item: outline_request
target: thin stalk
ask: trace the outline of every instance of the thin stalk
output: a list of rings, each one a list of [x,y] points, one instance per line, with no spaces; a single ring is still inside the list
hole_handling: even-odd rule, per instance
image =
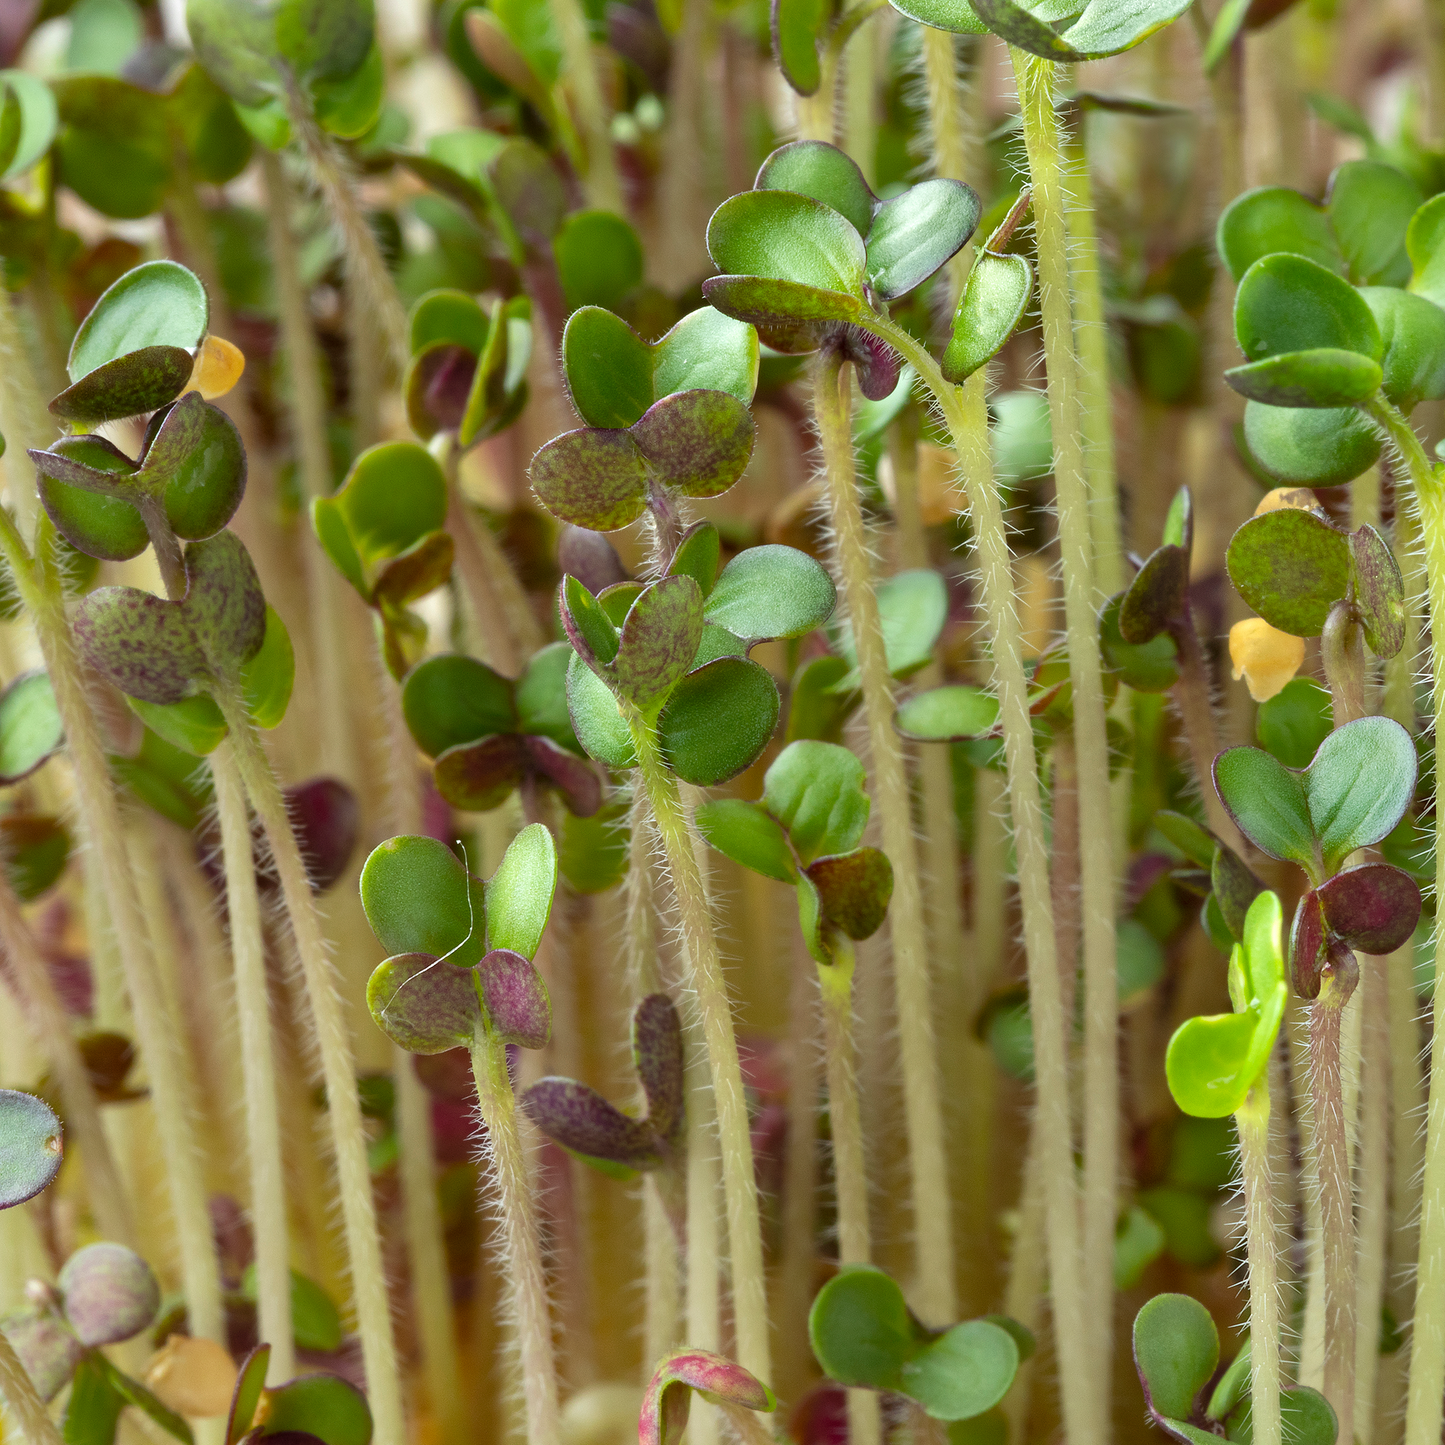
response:
[[[1250,1321],[1252,1421],[1256,1445],[1281,1445],[1279,1319],[1276,1222],[1269,1163],[1270,1096],[1267,1070],[1253,1085],[1242,1108],[1234,1115],[1239,1138],[1245,1199]]]
[[[243,787],[229,742],[223,742],[210,757],[222,842],[244,1085],[250,1177],[250,1211],[255,1240],[259,1336],[272,1347],[267,1379],[274,1385],[290,1380],[296,1372],[291,1310],[290,1254],[270,1008],[253,849],[253,835]]]
[[[935,1041],[927,944],[908,781],[899,737],[892,724],[894,703],[857,484],[851,433],[850,398],[839,352],[823,352],[814,383],[814,402],[832,523],[835,571],[853,630],[873,766],[874,795],[881,823],[882,844],[894,867],[895,887],[889,913],[911,1179],[916,1258],[916,1299],[919,1316],[933,1326],[944,1326],[957,1317],[950,1193]]]
[[[1037,257],[1067,627],[1067,649],[1072,690],[1081,820],[1104,820],[1110,816],[1110,783],[1091,537],[1089,484],[1080,437],[1080,416],[1062,161],[1057,130],[1052,63],[1011,49],[1022,113],[1037,237]],[[1117,1219],[1119,1154],[1118,1017],[1115,942],[1116,881],[1110,829],[1091,825],[1088,846],[1081,848],[1084,998],[1083,1081],[1084,1191],[1082,1213],[1083,1283],[1098,1322],[1090,1337],[1095,1358],[1095,1385],[1109,1377],[1112,1352],[1113,1244]],[[1108,1434],[1107,1409],[1097,1410],[1104,1433],[1091,1437],[1102,1444]]]
[[[515,1098],[508,1069],[506,1045],[482,1026],[471,1045],[472,1065],[496,1190],[505,1251],[504,1265],[516,1312],[528,1445],[557,1445],[560,1435],[557,1379],[546,1288],[536,1217],[517,1121]]]
[[[135,1249],[137,1239],[131,1205],[106,1134],[89,1074],[48,968],[7,876],[0,870],[0,948],[14,970],[25,1011],[59,1083],[71,1145],[77,1147],[85,1170],[89,1203],[101,1236]]]
[[[977,180],[976,136],[966,122],[962,111],[957,66],[956,40],[952,33],[925,25],[921,30],[922,53],[931,135],[930,151],[935,176],[967,183],[971,176]],[[946,265],[950,307],[954,306],[962,292],[971,264],[971,247],[965,247]],[[980,387],[987,368],[978,373]]]
[[[676,779],[663,761],[654,727],[634,714],[628,719],[642,783],[655,820],[680,917],[682,936],[707,1048],[720,1139],[732,1277],[733,1306],[739,1363],[766,1384],[771,1376],[769,1327],[758,1201],[748,1119],[732,1016],[702,875]]]
[[[43,400],[30,359],[29,346],[18,324],[15,299],[7,289],[0,296],[0,362],[5,382],[0,388],[0,432],[7,438],[6,490],[22,539],[33,540],[39,504],[34,468],[28,456],[28,449],[44,449],[59,431]]]
[[[1250,856],[1250,849],[1213,786],[1212,766],[1220,748],[1211,693],[1211,683],[1191,613],[1187,609],[1182,624],[1171,631],[1178,650],[1180,664],[1179,677],[1171,692],[1182,722],[1191,761],[1210,829],[1242,858]]]
[[[309,302],[300,274],[298,249],[292,223],[295,195],[280,157],[261,146],[261,162],[267,210],[268,232],[288,384],[284,389],[302,492],[308,503],[332,492],[334,479],[327,430],[327,405],[322,382],[320,349],[311,323]],[[347,783],[360,779],[350,715],[345,646],[341,645],[343,580],[330,564],[308,524],[301,545],[308,594],[311,651],[320,701],[323,766]]]
[[[4,1331],[0,1331],[0,1394],[8,1408],[7,1413],[26,1445],[62,1445],[62,1436]]]
[[[582,139],[586,152],[585,187],[590,205],[625,214],[623,195],[612,146],[609,109],[603,95],[584,12],[577,0],[550,0],[550,5],[563,50],[564,72],[572,90]]]
[[[1047,1164],[1043,1151],[1039,1112],[1036,1108],[1030,1124],[1017,1209],[1017,1229],[1011,1250],[1009,1274],[1003,1307],[1007,1315],[1038,1336],[1042,1327],[1043,1303],[1047,1281]],[[1009,1423],[1009,1441],[1030,1440],[1028,1429],[1035,1365],[1035,1356],[1023,1361],[1001,1407]]]
[[[853,1031],[852,977],[854,960],[851,942],[840,938],[835,947],[835,963],[818,966],[824,1028],[826,1066],[837,1207],[839,1260],[842,1265],[871,1263],[871,1251],[865,1150],[859,1112]],[[878,1394],[871,1390],[848,1390],[849,1445],[878,1445],[881,1436]]]
[[[304,152],[312,177],[336,229],[342,245],[347,279],[352,290],[351,305],[373,320],[383,351],[382,359],[388,359],[399,368],[405,363],[407,348],[407,317],[386,267],[375,236],[360,207],[349,161],[334,139],[316,123],[303,97],[293,91],[288,100],[292,129]]]
[[[1073,1158],[1070,1118],[1064,1016],[1060,993],[1048,879],[1048,860],[1033,734],[1014,597],[1011,558],[997,490],[992,483],[986,406],[982,386],[951,387],[926,348],[891,321],[872,315],[864,323],[909,361],[937,400],[959,456],[976,542],[1003,731],[1034,1039],[1038,1106],[1036,1117],[1043,1156],[1054,1162]],[[1043,1188],[1047,1203],[1047,1252],[1062,1375],[1065,1421],[1070,1437],[1084,1442],[1104,1439],[1102,1424],[1094,1434],[1096,1416],[1103,1412],[1093,1390],[1086,1342],[1094,1314],[1086,1306],[1080,1273],[1077,1186],[1073,1169],[1057,1164],[1045,1172]]]
[[[1360,991],[1362,1086],[1359,1094],[1358,1165],[1358,1236],[1355,1379],[1355,1431],[1360,1445],[1370,1445],[1374,1432],[1375,1399],[1381,1355],[1374,1322],[1379,1320],[1384,1297],[1388,1246],[1389,1131],[1390,1089],[1387,988],[1388,957],[1361,955]]]
[[[377,1445],[402,1445],[406,1437],[399,1375],[351,1044],[337,989],[337,973],[328,953],[318,913],[280,789],[239,694],[219,690],[217,698],[227,722],[239,773],[272,853],[311,1008],[327,1100],[327,1112],[333,1142],[358,1328]]]
[[[38,563],[29,556],[11,519],[0,509],[0,544],[34,625],[55,694],[75,778],[77,798],[88,838],[95,853],[125,976],[138,1042],[150,1077],[157,1128],[165,1154],[171,1205],[192,1334],[224,1342],[219,1268],[194,1126],[194,1112],[175,1038],[170,1035],[161,988],[131,870],[118,803],[67,618],[52,551],[53,531],[46,517],[38,519]]]
[[[1440,1437],[1445,1385],[1445,1048],[1431,1049],[1420,1233],[1405,1434],[1406,1445],[1431,1445]],[[1380,394],[1365,408],[1401,456],[1414,489],[1420,513],[1432,637],[1445,638],[1445,489],[1438,468],[1431,464],[1407,419]],[[1435,929],[1433,1039],[1445,1039],[1445,930]],[[1445,647],[1431,647],[1434,724],[1438,735],[1445,735]],[[1445,895],[1445,812],[1440,808],[1437,787],[1435,857],[1437,895]]]
[[[687,1092],[687,1252],[686,1261],[685,1338],[692,1347],[715,1352],[721,1348],[720,1307],[720,1245],[718,1223],[719,1168],[714,1100],[701,1021],[694,1015],[685,1026],[685,1085]],[[718,1414],[710,1408],[698,1412],[695,1407],[687,1428],[692,1445],[719,1445]]]

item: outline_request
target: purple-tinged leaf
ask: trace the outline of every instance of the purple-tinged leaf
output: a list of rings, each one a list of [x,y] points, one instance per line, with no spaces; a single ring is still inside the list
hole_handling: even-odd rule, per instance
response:
[[[1264,890],[1264,886],[1230,848],[1220,843],[1215,853],[1210,873],[1210,882],[1221,914],[1230,932],[1237,941],[1243,941],[1245,917],[1255,897]]]
[[[1297,996],[1304,999],[1316,999],[1320,990],[1321,972],[1327,960],[1328,929],[1318,891],[1312,889],[1300,900],[1292,925],[1290,944],[1290,966],[1292,982]]]
[[[378,1026],[400,1047],[415,1054],[439,1054],[463,1045],[469,1047],[482,1014],[474,969],[457,968],[426,953],[409,953],[388,958],[373,971],[367,987],[367,1005]]]
[[[1298,637],[1319,636],[1333,604],[1347,593],[1350,581],[1350,545],[1347,534],[1314,512],[1285,507],[1250,519],[1235,532],[1225,556],[1231,581],[1248,605],[1275,628]]]
[[[808,284],[780,279],[730,274],[706,279],[702,287],[704,298],[719,312],[755,326],[763,343],[787,354],[804,354],[815,351],[843,324],[853,323],[863,312],[863,303],[855,297]]]
[[[271,1346],[262,1342],[250,1351],[239,1366],[227,1421],[225,1445],[236,1445],[251,1428],[261,1397],[270,1360]]]
[[[865,398],[874,401],[882,401],[891,395],[897,387],[901,369],[901,358],[889,344],[858,326],[849,325],[843,328],[841,334],[841,346],[844,354],[855,366],[859,388]]]
[[[0,1321],[0,1326],[42,1399],[49,1402],[69,1380],[83,1353],[83,1346],[50,1308],[9,1315]]]
[[[529,1088],[523,1095],[520,1103],[543,1134],[571,1152],[640,1172],[655,1168],[663,1160],[663,1141],[648,1122],[629,1117],[589,1086],[570,1079],[548,1076]]]
[[[595,597],[609,587],[628,580],[628,574],[617,551],[606,537],[594,531],[568,523],[563,526],[558,542],[557,561],[563,574],[576,576]]]
[[[334,778],[321,777],[285,789],[286,808],[307,870],[308,879],[313,893],[323,893],[337,882],[345,872],[358,840],[360,823],[359,803],[356,794],[345,784]]]
[[[689,576],[667,576],[643,590],[626,615],[612,669],[616,691],[645,713],[654,713],[693,664],[703,632],[703,598],[697,583]]]
[[[521,954],[507,949],[494,949],[485,956],[479,966],[482,999],[491,1028],[503,1041],[531,1049],[543,1049],[551,1035],[551,1004],[546,986],[533,964]]]
[[[1383,956],[1403,946],[1414,932],[1422,908],[1419,887],[1406,871],[1386,863],[1370,863],[1339,873],[1316,890],[1329,931],[1364,953]]]
[[[634,1010],[632,1025],[632,1043],[634,1066],[641,1080],[649,1105],[648,1123],[665,1141],[676,1148],[680,1144],[685,1115],[685,1097],[683,1081],[684,1058],[681,1023],[671,999],[664,992],[646,996]]]
[[[751,457],[756,433],[749,407],[729,392],[693,390],[675,393],[652,405],[629,432],[656,481],[692,497],[714,497],[730,489],[744,472]]]
[[[639,1422],[639,1445],[678,1445],[687,1422],[693,1389],[713,1403],[771,1413],[776,1407],[776,1399],[771,1390],[736,1363],[720,1355],[700,1350],[684,1350],[661,1361],[647,1388]]]
[[[460,1046],[434,1055],[418,1055],[413,1057],[412,1064],[415,1075],[428,1091],[440,1099],[456,1102],[471,1101],[475,1095],[475,1085],[469,1049]]]
[[[561,587],[559,613],[568,639],[581,660],[604,681],[610,681],[610,666],[617,654],[619,643],[618,629],[600,603],[576,577],[565,576]]]
[[[1355,607],[1364,628],[1367,642],[1377,657],[1390,658],[1398,653],[1405,640],[1405,603],[1403,578],[1391,548],[1374,528],[1366,525],[1350,535],[1350,558],[1355,590]]]
[[[586,818],[593,816],[601,806],[603,793],[602,781],[594,765],[541,735],[528,735],[523,739],[530,766],[539,779],[557,790],[569,811],[577,817]]]
[[[82,1344],[89,1346],[114,1344],[132,1338],[151,1324],[160,1306],[160,1287],[148,1264],[137,1253],[117,1243],[101,1242],[84,1247],[71,1256],[59,1274],[58,1287],[64,1299],[64,1313]]]
[[[437,758],[434,769],[434,781],[440,795],[453,806],[468,812],[486,812],[498,807],[513,792],[527,772],[529,759],[523,737],[507,732],[450,747]]]
[[[1183,615],[1189,579],[1189,557],[1182,547],[1166,545],[1159,548],[1148,558],[1124,595],[1118,615],[1119,630],[1125,642],[1135,646],[1147,644]]]
[[[410,360],[403,383],[403,392],[409,424],[414,432],[425,441],[439,432],[456,430],[461,424],[477,367],[477,356],[464,346],[439,341],[427,347]]]
[[[884,922],[893,889],[893,869],[885,854],[873,847],[863,847],[852,852],[818,859],[806,871],[818,892],[825,916],[849,938],[859,940],[869,938]]]
[[[50,413],[69,423],[91,424],[115,420],[156,410],[177,397],[191,377],[195,361],[191,352],[172,346],[147,346],[99,366],[57,395],[50,403]]]
[[[542,504],[558,519],[596,531],[613,531],[631,525],[646,508],[648,467],[629,430],[582,429],[561,435],[544,445],[533,458],[530,475],[533,488]]]
[[[382,561],[376,568],[372,589],[372,602],[383,609],[399,609],[445,585],[451,574],[454,556],[454,541],[446,531],[436,531],[427,534],[400,554]]]

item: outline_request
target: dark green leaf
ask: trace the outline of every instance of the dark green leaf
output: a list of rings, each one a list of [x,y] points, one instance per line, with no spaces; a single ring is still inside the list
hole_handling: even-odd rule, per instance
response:
[[[371,1445],[372,1422],[365,1396],[354,1386],[335,1375],[320,1373],[300,1376],[274,1389],[265,1392],[264,1405],[266,1412],[265,1435],[299,1430],[315,1436],[326,1445]]]
[[[1219,1355],[1218,1334],[1208,1310],[1194,1298],[1180,1294],[1155,1295],[1137,1314],[1132,1332],[1135,1361],[1151,1413],[1173,1419],[1187,1419],[1192,1413],[1196,1398],[1215,1371]]]
[[[1250,453],[1262,469],[1278,481],[1313,486],[1333,485],[1353,479],[1377,461],[1382,447],[1378,430],[1354,407],[1335,409],[1284,408],[1251,401],[1244,407],[1244,438]]]
[[[1231,581],[1249,606],[1273,626],[1297,637],[1319,636],[1333,604],[1347,593],[1351,578],[1351,548],[1349,536],[1315,513],[1292,508],[1282,508],[1250,519],[1234,535],[1225,554]]]
[[[1247,365],[1227,369],[1225,379],[1234,390],[1251,399],[1274,406],[1306,408],[1336,408],[1364,402],[1378,390],[1385,376],[1379,362],[1350,350],[1321,348],[1281,353]]]
[[[1285,252],[1303,256],[1338,274],[1345,272],[1344,256],[1324,207],[1295,190],[1272,185],[1246,191],[1232,201],[1222,213],[1217,224],[1216,245],[1235,282],[1239,282],[1254,263],[1267,255]]]
[[[1289,769],[1302,770],[1307,767],[1332,727],[1332,707],[1329,691],[1313,679],[1297,677],[1289,682],[1280,692],[1259,707],[1256,718],[1256,738],[1261,745]]]
[[[451,850],[435,839],[402,835],[382,843],[369,857],[360,878],[361,898],[368,920],[384,948],[393,953],[430,953],[461,969],[478,963],[485,950],[485,893],[482,881],[471,877]]]
[[[742,866],[781,882],[795,882],[796,872],[784,831],[761,804],[727,798],[706,802],[697,810],[696,823],[704,839],[715,849]]]
[[[770,766],[764,780],[763,805],[787,832],[798,858],[806,866],[822,855],[846,854],[858,847],[871,810],[863,765],[848,749],[827,742],[799,741],[791,743]]]
[[[749,660],[724,657],[690,673],[678,684],[659,720],[658,731],[665,759],[681,779],[699,786],[712,786],[731,779],[757,759],[775,731],[779,708],[778,689],[767,671]]]
[[[1032,270],[1025,257],[981,250],[973,263],[953,321],[951,337],[941,362],[945,379],[959,385],[996,355],[1017,328],[1032,294]]]
[[[1235,328],[1241,349],[1251,362],[1289,353],[1323,349],[1350,350],[1378,363],[1383,357],[1383,346],[1377,325],[1367,303],[1347,281],[1314,262],[1298,255],[1271,255],[1256,261],[1246,272],[1235,297]]]
[[[843,151],[823,141],[798,141],[781,147],[770,154],[761,166],[754,183],[754,189],[787,191],[811,197],[843,215],[862,237],[867,237],[879,203],[855,162]]]
[[[743,550],[728,563],[708,594],[704,612],[707,622],[722,627],[749,644],[759,639],[800,637],[823,624],[833,613],[837,594],[827,573],[814,559],[793,548],[780,545],[763,545]]]
[[[494,733],[512,732],[518,725],[513,683],[482,662],[459,654],[446,654],[425,660],[408,675],[402,690],[402,705],[408,726],[421,751],[434,758],[455,745],[478,740]]]

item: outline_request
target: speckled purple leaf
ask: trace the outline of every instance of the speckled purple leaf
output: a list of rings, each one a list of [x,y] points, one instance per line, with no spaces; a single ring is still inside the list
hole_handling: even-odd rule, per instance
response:
[[[1258,894],[1264,890],[1263,884],[1230,848],[1221,844],[1216,850],[1210,873],[1210,884],[1220,911],[1230,932],[1237,941],[1243,941],[1245,919],[1250,905]]]
[[[684,1064],[681,1021],[669,996],[663,992],[645,996],[634,1010],[632,1022],[632,1043],[634,1066],[642,1083],[649,1105],[648,1123],[672,1147],[679,1147],[685,1119]]]
[[[195,360],[189,351],[172,346],[151,346],[123,355],[92,370],[54,398],[49,405],[52,414],[70,423],[93,424],[151,412],[175,399],[190,380]]]
[[[684,674],[690,669],[696,656],[703,628],[703,597],[697,583],[687,575],[663,577],[640,594],[627,613],[612,670],[616,691],[646,713],[655,712]]]
[[[90,1346],[114,1344],[134,1337],[152,1322],[160,1305],[160,1287],[147,1262],[132,1250],[110,1241],[88,1245],[71,1256],[59,1274],[58,1287],[64,1299],[64,1312],[81,1343]]]
[[[1362,952],[1378,955],[1387,954],[1402,946],[1412,935],[1420,917],[1421,901],[1418,885],[1404,870],[1386,863],[1370,863],[1344,871],[1324,883],[1317,891],[1329,930]]]
[[[595,766],[588,760],[580,758],[541,735],[528,735],[524,739],[530,765],[540,780],[556,789],[570,812],[579,818],[592,817],[601,806],[603,793],[601,780]]]
[[[851,322],[863,314],[863,303],[853,296],[800,282],[743,275],[725,275],[708,278],[702,285],[704,298],[721,313],[755,325],[764,344],[795,355],[815,351],[832,329],[830,324]]]
[[[495,734],[474,742],[461,744],[447,749],[436,760],[433,776],[438,792],[452,806],[471,812],[487,812],[500,805],[520,783],[527,771],[529,760],[522,737],[515,734]]]
[[[722,1356],[699,1350],[685,1350],[663,1360],[655,1370],[646,1392],[639,1421],[639,1445],[677,1445],[688,1420],[691,1392],[697,1390],[706,1399],[767,1413],[777,1408],[772,1392],[741,1366]]]
[[[375,604],[385,609],[397,610],[445,585],[452,570],[454,551],[453,538],[445,531],[435,531],[424,536],[403,552],[380,563],[375,572],[372,593]]]
[[[1373,527],[1365,525],[1350,535],[1351,564],[1355,588],[1355,606],[1363,625],[1370,648],[1378,657],[1395,657],[1405,640],[1405,603],[1403,578],[1391,548]]]
[[[750,408],[728,392],[704,390],[677,392],[652,405],[629,431],[657,481],[692,497],[713,497],[729,490],[743,474],[751,457],[755,434]]]
[[[535,1124],[549,1139],[578,1154],[615,1163],[640,1172],[656,1167],[663,1158],[662,1141],[649,1123],[627,1116],[595,1090],[574,1080],[548,1076],[529,1088],[520,1101]]]
[[[1294,990],[1301,999],[1314,999],[1319,995],[1321,971],[1325,963],[1329,935],[1318,891],[1310,890],[1300,901],[1292,924],[1289,963]]]
[[[596,531],[612,531],[625,527],[641,516],[647,503],[647,465],[629,430],[592,429],[569,432],[545,444],[533,458],[530,476],[537,497],[550,512],[562,520]]]
[[[507,949],[494,949],[483,958],[479,966],[482,998],[492,1030],[505,1042],[532,1049],[545,1047],[551,1033],[551,1004],[546,986],[533,964],[522,955]]]
[[[160,493],[187,463],[204,438],[207,428],[208,405],[197,391],[183,396],[165,413],[147,447],[142,462],[142,478],[148,490]]]
[[[562,527],[557,548],[558,566],[563,573],[577,577],[594,596],[617,583],[628,580],[628,574],[617,551],[604,535],[569,523]]]
[[[48,1309],[13,1314],[0,1321],[0,1329],[5,1333],[41,1398],[49,1402],[69,1380],[83,1353],[83,1347],[57,1316]]]
[[[62,437],[51,450],[30,449],[28,455],[42,477],[104,496],[131,502],[142,488],[134,465],[128,457],[103,436]],[[87,451],[98,448],[105,452],[107,461],[113,460],[115,467],[103,469],[69,453],[83,448]]]
[[[885,919],[893,888],[893,873],[890,861],[879,849],[864,847],[852,852],[818,859],[806,871],[818,891],[825,916],[848,937],[855,940],[865,939],[877,931]]]
[[[456,968],[430,954],[412,953],[388,958],[373,971],[367,987],[367,1005],[378,1026],[395,1042],[410,1053],[435,1054],[470,1044],[481,1016],[474,969]]]
[[[1180,546],[1164,545],[1155,550],[1145,562],[1125,594],[1119,611],[1118,625],[1125,642],[1135,646],[1147,644],[1168,628],[1183,613],[1189,578],[1189,556]]]

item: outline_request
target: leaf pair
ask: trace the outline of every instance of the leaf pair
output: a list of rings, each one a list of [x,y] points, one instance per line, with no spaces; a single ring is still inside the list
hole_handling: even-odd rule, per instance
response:
[[[1407,872],[1389,863],[1368,863],[1337,874],[1301,898],[1293,923],[1290,947],[1290,964],[1295,990],[1300,997],[1311,999],[1319,995],[1322,974],[1339,947],[1374,955],[1386,955],[1403,946],[1413,935],[1422,910],[1419,886]]]
[[[246,458],[238,432],[226,414],[193,391],[152,415],[139,460],[135,462],[101,435],[63,436],[46,451],[32,450],[41,502],[62,536],[83,553],[106,560],[127,560],[154,544],[159,560],[175,555],[178,538],[193,542],[213,536],[226,526],[240,504],[246,486]]]
[[[1352,851],[1378,842],[1396,827],[1413,798],[1417,772],[1416,750],[1408,732],[1392,719],[1366,716],[1333,731],[1324,739],[1309,766],[1301,771],[1290,770],[1261,748],[1246,745],[1227,749],[1214,760],[1214,782],[1220,797],[1244,834],[1267,855],[1300,864],[1316,887],[1335,874]]]
[[[368,1007],[382,1031],[407,1051],[429,1055],[472,1043],[480,1026],[502,1040],[530,1048],[542,1048],[550,1036],[551,1005],[545,984],[531,963],[548,920],[556,882],[556,854],[551,835],[542,824],[531,824],[514,838],[492,878],[484,884],[471,876],[444,843],[414,835],[392,838],[373,851],[361,873],[361,899],[371,927],[391,956],[373,972],[367,991]]]
[[[1344,598],[1363,629],[1371,650],[1379,657],[1393,657],[1403,644],[1405,633],[1404,581],[1389,544],[1369,524],[1350,532],[1333,524],[1320,512],[1289,507],[1254,516],[1234,533],[1225,556],[1231,580],[1243,599],[1273,627],[1299,637],[1320,636],[1334,606]]]
[[[991,31],[1015,47],[1045,59],[1066,63],[1102,58],[1129,50],[1174,20],[1188,8],[1187,0],[1089,0],[1082,8],[1064,7],[1041,0],[1026,5],[1014,0],[906,0],[900,4],[895,0],[895,9],[934,28],[969,34]]]
[[[893,887],[892,868],[886,856],[876,848],[859,846],[870,809],[862,763],[847,749],[824,741],[793,741],[765,773],[763,798],[755,804],[736,799],[712,800],[698,809],[697,826],[709,844],[741,866],[797,888],[801,928],[810,953],[820,965],[837,962],[838,934],[857,941],[869,937],[883,924]]]
[[[317,497],[312,504],[312,526],[327,555],[377,616],[388,668],[399,679],[419,658],[425,642],[425,627],[407,605],[446,583],[452,570],[454,543],[444,528],[448,507],[447,481],[439,464],[427,449],[415,442],[390,442],[373,446],[356,458],[342,488],[332,497]]]
[[[1251,1439],[1248,1387],[1249,1354],[1247,1345],[1219,1381],[1206,1404],[1200,1395],[1216,1372],[1219,1356],[1218,1334],[1208,1310],[1198,1300],[1183,1294],[1160,1294],[1148,1302],[1137,1314],[1133,1331],[1134,1357],[1150,1418],[1166,1435],[1187,1445],[1214,1445],[1222,1427],[1230,1440]],[[1337,1424],[1334,1412],[1322,1395],[1306,1386],[1281,1391],[1283,1437],[1300,1445],[1335,1445]]]
[[[698,389],[673,393],[650,405],[637,421],[623,428],[585,428],[563,434],[544,445],[532,460],[531,479],[535,492],[547,509],[564,521],[596,531],[613,531],[635,522],[650,505],[669,511],[673,495],[700,498],[719,496],[737,483],[751,459],[755,436],[753,420],[747,404],[728,392]]]
[[[772,734],[778,715],[778,693],[770,675],[746,656],[753,644],[769,638],[803,636],[826,620],[836,603],[833,585],[819,564],[795,549],[773,545],[749,548],[717,574],[720,540],[711,524],[701,523],[688,530],[669,564],[669,575],[645,588],[636,583],[619,583],[595,597],[573,576],[563,580],[561,616],[577,654],[568,671],[568,702],[576,735],[589,755],[616,769],[636,766],[631,735],[617,704],[622,700],[645,721],[655,722],[664,756],[679,778],[706,787],[735,776],[757,758]]]
[[[224,1445],[255,1445],[269,1436],[286,1435],[286,1445],[313,1440],[323,1445],[370,1445],[373,1424],[365,1395],[343,1378],[326,1372],[302,1375],[271,1389],[264,1388],[272,1347],[264,1342],[256,1346],[240,1364],[227,1421]]]
[[[530,658],[521,677],[513,682],[479,661],[459,654],[445,654],[427,659],[409,673],[402,688],[402,708],[416,744],[434,760],[434,781],[444,800],[466,811],[490,811],[527,782],[555,788],[573,814],[590,817],[602,804],[601,782],[593,768],[583,761],[567,710],[566,675],[572,652],[565,643],[547,645]]]
[[[632,1058],[648,1105],[645,1117],[639,1118],[616,1107],[595,1090],[570,1078],[548,1077],[531,1086],[522,1097],[522,1105],[539,1129],[555,1142],[612,1178],[627,1179],[639,1172],[677,1165],[685,1122],[682,1031],[676,1009],[664,992],[644,997],[632,1014]]]
[[[809,1316],[809,1336],[814,1354],[826,1375],[844,1385],[903,1394],[920,1405],[931,1418],[948,1421],[974,1420],[998,1404],[1010,1388],[1021,1360],[1033,1352],[1033,1336],[1003,1315],[970,1320],[944,1330],[929,1330],[910,1312],[899,1287],[883,1270],[867,1265],[847,1265],[816,1294]]]
[[[876,401],[891,393],[898,379],[899,360],[892,350],[857,327],[873,315],[873,305],[900,297],[925,282],[969,240],[982,211],[977,195],[962,183],[936,179],[918,184],[888,202],[878,201],[852,159],[827,143],[806,141],[786,145],[764,160],[753,190],[733,197],[716,210],[708,226],[708,250],[722,274],[704,282],[704,296],[720,311],[756,326],[763,340],[779,351],[800,353],[838,345],[857,366],[863,395]]]
[[[454,433],[459,446],[465,449],[507,428],[523,410],[528,396],[526,377],[532,346],[530,304],[525,297],[495,302],[487,314],[472,296],[453,289],[428,292],[413,307],[409,323],[410,360],[401,386],[412,431],[427,442],[440,431]]]
[[[1264,890],[1250,903],[1241,940],[1231,951],[1228,978],[1234,1013],[1190,1018],[1172,1036],[1166,1055],[1166,1075],[1171,1093],[1183,1112],[1196,1117],[1217,1118],[1239,1111],[1267,1063],[1282,1020],[1287,997],[1284,973],[1281,906],[1277,894]]]

